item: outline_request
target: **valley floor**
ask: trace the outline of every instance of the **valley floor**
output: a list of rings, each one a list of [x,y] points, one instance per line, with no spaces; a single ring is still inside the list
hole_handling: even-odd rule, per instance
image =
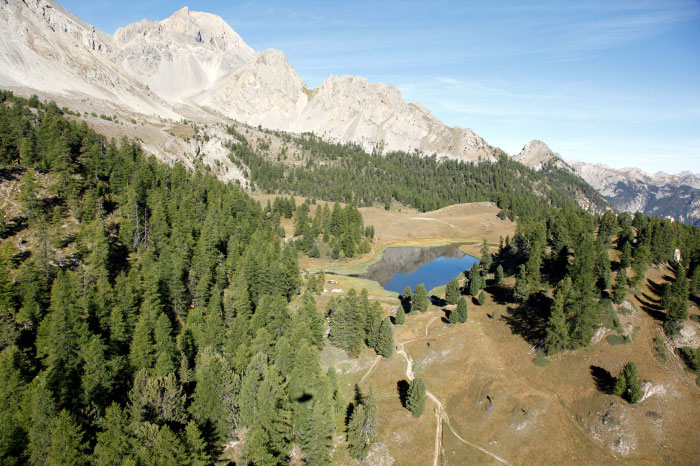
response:
[[[468,323],[448,326],[443,309],[432,305],[426,313],[409,313],[404,326],[395,326],[396,353],[387,360],[366,349],[356,360],[329,346],[323,356],[325,365],[335,364],[347,400],[351,400],[356,384],[365,393],[372,383],[379,397],[380,441],[367,460],[367,464],[427,465],[432,464],[695,464],[700,454],[696,422],[700,417],[700,389],[668,343],[664,359],[657,355],[653,339],[664,335],[652,305],[657,299],[654,284],[664,280],[665,269],[651,269],[637,296],[627,295],[633,311],[621,319],[634,335],[630,343],[612,346],[601,332],[596,343],[587,348],[554,356],[545,367],[532,364],[537,355],[534,349],[543,328],[504,299],[513,278],[502,288],[487,287],[487,301],[482,307],[470,302]],[[327,290],[317,301],[324,309],[330,296],[342,294],[351,288],[367,288],[371,298],[380,300],[387,315],[393,315],[399,304],[396,295],[384,290],[375,282],[340,274],[359,274],[390,245],[424,245],[458,241],[470,242],[471,253],[476,255],[483,238],[496,245],[500,236],[513,235],[515,224],[497,219],[497,207],[487,204],[463,204],[424,214],[372,208],[361,209],[366,223],[376,226],[376,239],[372,253],[336,264],[319,259],[301,261],[303,269],[326,270]],[[609,393],[606,384],[630,359],[638,363],[640,379],[648,381],[646,399],[634,406]],[[424,378],[428,391],[425,412],[418,420],[400,405],[398,383],[410,380],[414,375]],[[353,464],[343,448],[338,448],[334,460],[335,464]],[[337,436],[337,444],[342,445],[344,436]]]

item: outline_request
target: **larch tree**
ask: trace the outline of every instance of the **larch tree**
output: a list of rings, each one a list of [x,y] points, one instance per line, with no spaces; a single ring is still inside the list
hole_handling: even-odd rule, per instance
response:
[[[570,279],[567,278],[560,283],[555,293],[554,298],[546,328],[545,349],[548,354],[554,354],[569,348],[570,344],[569,329],[565,307],[566,300],[570,291],[571,284]]]
[[[499,264],[496,269],[495,276],[495,284],[499,286],[503,284],[504,280],[504,272],[503,268],[501,264]]]
[[[58,415],[56,419],[56,423],[51,433],[51,442],[47,453],[46,466],[63,466],[68,465],[77,466],[88,465],[90,462],[88,455],[86,454],[87,446],[83,439],[84,434],[71,414],[63,409]]]
[[[521,302],[527,302],[531,295],[538,293],[542,285],[541,280],[542,253],[543,245],[536,243],[532,248],[528,259],[526,263],[520,266],[514,290],[514,296]]]
[[[373,387],[370,385],[370,391],[366,399],[359,401],[355,406],[349,421],[347,431],[348,451],[352,457],[362,460],[366,457],[368,452],[377,441],[378,430],[379,426],[378,421],[378,412]]]
[[[379,330],[376,347],[375,347],[377,354],[387,358],[391,357],[394,352],[394,346],[393,331],[391,323],[388,317],[385,317],[382,321]]]
[[[621,396],[631,404],[636,404],[641,400],[642,394],[640,382],[637,373],[637,365],[633,362],[628,362],[624,367],[620,374],[615,384],[613,391],[616,395]]]
[[[394,321],[396,325],[403,325],[405,322],[405,317],[406,319],[405,313],[402,307],[400,306],[399,306],[396,311],[395,317],[395,321]]]
[[[667,285],[667,293],[664,294],[662,301],[667,311],[664,327],[668,334],[674,334],[679,330],[681,322],[688,318],[688,307],[689,285],[684,266],[680,264],[676,270],[676,275],[675,279],[671,285]]]
[[[425,408],[426,386],[422,378],[414,378],[411,382],[408,389],[406,399],[406,408],[412,413],[414,417],[419,418],[422,414]]]
[[[412,298],[412,307],[421,312],[426,312],[429,306],[429,302],[427,296],[427,291],[424,284],[421,283],[417,286],[414,294]]]
[[[468,307],[466,299],[463,296],[459,299],[457,307],[454,312],[456,316],[456,322],[461,323],[466,323],[468,319]]]
[[[480,251],[481,255],[480,260],[482,270],[486,273],[490,271],[493,261],[493,257],[491,254],[489,246],[485,238],[482,245]]]
[[[460,292],[458,280],[456,278],[452,278],[446,286],[445,299],[448,304],[457,304],[458,301],[461,294]]]
[[[475,262],[472,268],[468,271],[467,275],[468,287],[468,294],[472,296],[476,297],[481,289],[485,286],[484,280],[479,267],[479,264]]]
[[[93,456],[93,463],[97,466],[110,466],[116,464],[123,463],[131,459],[132,450],[131,445],[132,441],[130,432],[131,428],[127,414],[116,402],[106,408],[105,414],[101,422],[101,431],[97,433],[97,442],[94,449]]]
[[[617,275],[616,280],[613,286],[612,291],[612,300],[614,303],[619,305],[623,302],[628,291],[628,281],[625,269],[620,269]]]

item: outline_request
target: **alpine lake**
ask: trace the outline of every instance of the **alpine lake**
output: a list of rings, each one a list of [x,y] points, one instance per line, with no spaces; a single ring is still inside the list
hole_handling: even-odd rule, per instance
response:
[[[413,290],[422,282],[428,290],[447,284],[451,279],[470,269],[474,263],[479,263],[478,259],[463,252],[460,248],[460,244],[448,244],[448,245],[428,247],[391,247],[386,249],[378,262],[370,266],[360,277],[365,278],[379,282],[386,290],[401,293],[408,286]]]

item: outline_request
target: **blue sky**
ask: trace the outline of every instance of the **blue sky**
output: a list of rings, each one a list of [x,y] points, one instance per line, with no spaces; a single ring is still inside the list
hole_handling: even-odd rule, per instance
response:
[[[285,52],[293,66],[310,87],[317,86],[331,75],[362,75],[373,81],[392,82],[402,91],[407,101],[424,103],[437,116],[450,125],[470,127],[490,143],[516,154],[530,139],[541,139],[565,158],[605,164],[614,167],[636,166],[651,172],[700,171],[700,0],[633,1],[619,0],[573,2],[555,1],[528,2],[516,1],[469,2],[429,1],[283,1],[261,2],[214,1],[142,1],[64,0],[61,5],[110,34],[118,27],[142,19],[163,19],[187,4],[191,9],[220,14],[255,51],[273,47]]]

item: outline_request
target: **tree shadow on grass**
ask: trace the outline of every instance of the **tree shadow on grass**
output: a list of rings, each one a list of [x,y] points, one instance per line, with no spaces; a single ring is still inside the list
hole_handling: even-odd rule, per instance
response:
[[[501,319],[511,328],[511,332],[522,337],[529,343],[534,345],[544,338],[546,334],[545,330],[550,313],[551,299],[540,294],[534,296],[525,304],[518,308],[508,306],[506,315],[502,315]]]
[[[18,166],[7,166],[3,167],[0,167],[0,181],[13,180],[18,180],[23,173],[24,169]]]
[[[4,239],[17,234],[24,230],[28,227],[28,222],[26,217],[22,216],[18,216],[13,218],[8,221],[4,232],[0,232],[0,238]]]
[[[456,311],[443,308],[440,310],[442,310],[444,314],[441,318],[441,321],[444,323],[450,324],[449,317]]]
[[[665,283],[658,283],[650,279],[647,279],[648,286],[651,291],[658,296],[663,296]],[[672,278],[668,277],[670,280],[674,280]],[[660,300],[656,300],[657,302]],[[651,299],[653,298],[648,298]]]
[[[397,382],[397,390],[402,407],[406,408],[406,402],[409,386],[409,382],[405,380],[401,380]]]
[[[609,371],[601,367],[597,366],[591,365],[590,370],[591,375],[595,383],[597,389],[601,392],[607,394],[612,394],[613,390],[616,380]]]
[[[399,295],[398,298],[403,309],[405,314],[409,314],[411,311],[411,299],[409,298],[405,298],[401,295]]]
[[[658,300],[650,296],[646,293],[642,293],[641,295],[636,297],[641,309],[650,316],[654,319],[662,322],[666,320],[666,315],[663,311],[663,308],[658,304]]]
[[[499,305],[504,305],[515,302],[514,301],[512,288],[504,286],[498,285],[493,285],[485,288],[487,292],[491,295],[493,302]]]
[[[443,307],[447,305],[447,303],[444,299],[439,297],[433,294],[430,298],[431,303],[435,306],[439,307]]]

